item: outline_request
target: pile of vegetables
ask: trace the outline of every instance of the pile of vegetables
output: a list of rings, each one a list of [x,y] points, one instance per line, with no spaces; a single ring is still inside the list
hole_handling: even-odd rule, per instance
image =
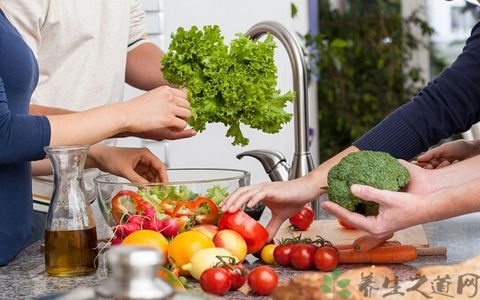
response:
[[[162,60],[162,73],[169,82],[188,89],[188,97],[191,107],[193,117],[189,120],[191,127],[200,132],[206,129],[206,123],[222,123],[228,127],[227,136],[234,138],[233,145],[248,145],[248,140],[241,132],[240,124],[244,124],[267,133],[277,133],[283,125],[291,120],[292,115],[284,110],[286,103],[292,101],[294,95],[291,91],[282,95],[276,88],[277,83],[276,74],[277,69],[274,63],[274,50],[276,46],[270,34],[263,42],[254,41],[242,34],[237,34],[227,47],[218,26],[206,26],[201,30],[194,26],[187,30],[180,28],[171,36],[172,40],[167,53]]]
[[[218,205],[229,194],[226,190],[219,186],[214,186],[207,190],[205,196],[201,196],[191,191],[185,186],[167,186],[163,187],[156,187],[146,190],[138,190],[137,192],[129,190],[123,190],[118,192],[112,199],[111,203],[112,207],[111,214],[113,219],[117,225],[113,229],[115,236],[111,243],[116,244],[120,243],[125,237],[134,232],[141,229],[153,230],[162,233],[165,237],[170,238],[181,232],[185,231],[194,226],[200,224],[217,224],[220,215]]]

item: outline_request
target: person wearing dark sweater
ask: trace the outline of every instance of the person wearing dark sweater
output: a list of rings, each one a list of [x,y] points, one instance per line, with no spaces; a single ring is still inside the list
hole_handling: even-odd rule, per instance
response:
[[[30,98],[38,80],[38,66],[34,55],[2,11],[0,1],[0,208],[0,266],[6,265],[28,244],[31,233],[32,196],[31,189],[31,175],[42,175],[46,168],[51,172],[50,166],[31,167],[31,161],[43,159],[45,146],[94,144],[111,136],[128,133],[139,133],[166,128],[182,131],[187,125],[186,120],[191,116],[190,107],[185,92],[169,87],[157,88],[127,102],[99,107],[79,113],[49,116],[38,116],[28,115]],[[136,179],[141,182],[166,180],[165,166],[152,154],[141,149],[115,149],[95,144],[91,149],[86,164],[124,177]],[[147,177],[141,170],[149,170]]]
[[[224,201],[222,210],[233,212],[241,208],[245,203],[249,208],[262,201],[272,210],[272,217],[267,227],[271,237],[275,234],[282,223],[305,205],[326,192],[320,188],[326,186],[328,171],[344,157],[350,153],[361,150],[367,150],[388,152],[396,158],[409,160],[436,144],[442,139],[467,130],[474,124],[480,121],[480,23],[477,23],[472,30],[471,36],[467,39],[465,47],[454,63],[426,86],[410,101],[394,111],[351,146],[322,164],[308,174],[293,181],[265,183],[239,189]],[[453,197],[458,189],[462,190],[480,173],[467,169],[469,160],[464,164],[455,164],[458,175],[452,180],[424,180],[430,176],[435,179],[446,175],[444,170],[425,170],[403,161],[413,176],[409,185],[409,192],[420,194],[431,194],[443,189],[454,188],[444,196]],[[332,202],[328,201],[321,204],[322,208],[338,216],[345,218],[355,226],[368,231],[377,230],[376,234],[381,235],[396,228],[404,227],[406,223],[399,224],[393,219],[382,222],[352,213]],[[355,185],[355,191],[358,196],[389,205],[392,194],[371,197],[372,189]],[[443,214],[431,217],[427,214],[434,212],[428,210],[411,215],[416,219],[411,220],[411,224],[447,216]],[[475,203],[462,210],[449,211],[450,215],[456,215],[474,210],[480,210],[480,205],[476,204],[480,199],[476,199]],[[401,215],[412,213],[409,209],[421,201],[417,198],[410,201],[413,206],[398,207],[395,213]],[[478,193],[479,180],[477,180],[477,188],[464,191],[471,194],[470,200]],[[452,198],[444,199],[445,204],[440,207],[445,208]],[[405,196],[400,193],[393,193],[396,197]],[[480,167],[478,162],[476,170]]]

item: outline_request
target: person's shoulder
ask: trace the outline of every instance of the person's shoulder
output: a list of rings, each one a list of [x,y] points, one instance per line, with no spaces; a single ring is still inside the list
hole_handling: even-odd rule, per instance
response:
[[[477,22],[475,26],[472,29],[471,33],[472,37],[474,35],[480,35],[480,21],[478,22]]]

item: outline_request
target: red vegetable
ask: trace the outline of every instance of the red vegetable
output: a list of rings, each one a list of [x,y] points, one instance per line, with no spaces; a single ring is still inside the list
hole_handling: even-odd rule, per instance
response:
[[[163,226],[163,222],[154,215],[153,217],[152,217],[144,223],[143,228],[146,229],[155,231],[159,232],[162,230]]]
[[[248,273],[246,268],[243,264],[239,263],[237,264],[233,264],[221,266],[230,273],[232,279],[232,283],[230,289],[231,291],[235,291],[237,290],[245,284],[247,280],[247,273]]]
[[[315,267],[319,270],[323,272],[330,272],[334,270],[337,266],[339,261],[339,254],[338,250],[334,247],[330,245],[322,245],[317,249],[314,257]]]
[[[202,224],[215,224],[218,219],[219,211],[217,205],[210,199],[204,197],[200,197],[193,201],[181,201],[176,204],[174,209],[171,215],[173,217],[190,216],[194,216],[197,223]],[[210,212],[202,214],[198,214],[198,211],[201,205],[204,204],[208,205],[210,209]]]
[[[292,225],[297,230],[303,231],[307,230],[313,221],[314,217],[314,213],[312,209],[310,207],[306,206],[305,206],[298,212],[293,216],[289,218],[289,220]]]
[[[254,253],[261,250],[265,244],[268,239],[269,235],[265,228],[259,223],[243,211],[238,211],[234,213],[229,213],[227,212],[223,214],[219,221],[218,226],[220,230],[225,229],[229,229],[233,230],[237,232],[245,239],[248,249],[248,253]]]
[[[173,218],[168,218],[164,220],[163,221],[161,227],[162,228],[160,232],[166,237],[169,238],[174,236],[178,234],[180,229],[179,222],[178,224],[178,220],[179,219],[171,217]]]
[[[275,270],[267,266],[261,266],[253,269],[248,276],[248,284],[252,290],[256,293],[260,295],[266,296],[270,295],[277,285],[278,283],[278,276],[275,271]]]
[[[299,244],[294,247],[291,252],[290,257],[291,264],[297,269],[302,270],[309,270],[314,268],[315,264],[314,257],[315,257],[316,247],[311,244]]]
[[[124,217],[137,212],[143,212],[149,209],[153,209],[152,204],[145,200],[139,195],[135,192],[130,190],[122,190],[117,193],[112,199],[112,216],[114,220],[117,224],[121,224]]]
[[[351,225],[344,220],[342,219],[337,219],[339,224],[346,229],[351,230],[355,230],[356,228]]]
[[[284,245],[279,245],[275,248],[273,253],[275,262],[280,265],[285,267],[289,267],[292,266],[290,258],[292,249],[296,246],[293,244],[286,244]]]
[[[216,268],[210,268],[206,270],[201,274],[200,281],[200,285],[203,291],[213,294],[221,296],[228,292],[231,286],[232,282],[231,276],[229,272],[222,268],[214,267]]]

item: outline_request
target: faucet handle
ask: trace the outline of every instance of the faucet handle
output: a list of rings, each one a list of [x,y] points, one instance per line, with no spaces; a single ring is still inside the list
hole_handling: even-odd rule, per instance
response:
[[[282,153],[276,150],[249,150],[241,153],[237,155],[238,160],[246,156],[253,157],[260,161],[262,165],[272,181],[287,181],[290,167],[287,162],[286,159]]]

